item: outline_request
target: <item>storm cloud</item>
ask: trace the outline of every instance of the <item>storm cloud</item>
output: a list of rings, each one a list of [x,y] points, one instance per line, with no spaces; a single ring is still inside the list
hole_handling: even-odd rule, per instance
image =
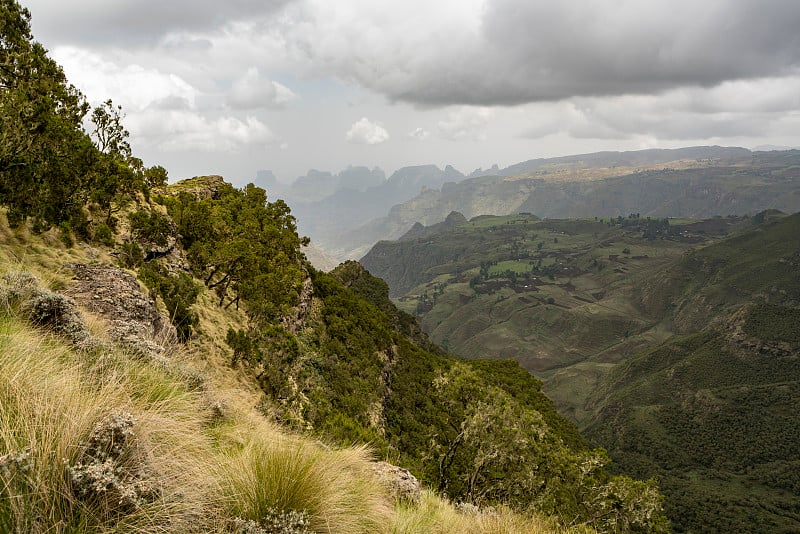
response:
[[[324,9],[305,9],[305,28],[314,27],[322,32],[296,31],[292,40],[321,65],[333,66],[341,74],[392,99],[430,106],[465,104],[492,106],[559,100],[576,96],[597,96],[652,93],[683,86],[711,87],[729,80],[792,75],[800,69],[800,7],[794,0],[674,0],[662,1],[617,0],[574,2],[554,2],[550,0],[497,0],[486,3],[475,21],[455,26],[447,19],[419,20],[420,28],[406,28],[402,24],[382,26],[384,17],[364,15],[357,23],[340,25],[334,33],[319,17],[328,16]],[[413,2],[422,14],[425,3]]]

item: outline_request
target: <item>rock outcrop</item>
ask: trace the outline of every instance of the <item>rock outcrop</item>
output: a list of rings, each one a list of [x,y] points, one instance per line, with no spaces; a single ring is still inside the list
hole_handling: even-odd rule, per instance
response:
[[[175,329],[158,311],[152,298],[143,292],[133,275],[116,267],[108,265],[92,265],[71,263],[64,265],[75,273],[75,284],[66,293],[82,307],[106,319],[110,325],[109,338],[145,355],[162,354],[167,348],[177,343],[177,335]]]
[[[373,470],[383,482],[387,484],[393,496],[396,500],[415,504],[419,503],[421,499],[421,486],[417,478],[406,469],[381,461],[373,464]]]

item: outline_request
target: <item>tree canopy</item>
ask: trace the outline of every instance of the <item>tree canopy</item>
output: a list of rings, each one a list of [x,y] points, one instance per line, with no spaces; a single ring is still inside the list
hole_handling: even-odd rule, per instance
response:
[[[30,26],[31,13],[14,0],[0,0],[0,200],[8,209],[8,220],[13,226],[32,218],[35,229],[44,229],[56,224],[89,237],[92,221],[85,208],[94,206],[102,215],[104,224],[113,226],[113,204],[151,186],[165,183],[166,174],[163,168],[145,169],[141,161],[132,156],[127,131],[122,125],[123,111],[109,100],[92,111],[90,118],[93,124],[92,137],[83,130],[83,122],[91,107],[79,90],[69,83],[61,67],[47,55],[45,48],[33,39]]]

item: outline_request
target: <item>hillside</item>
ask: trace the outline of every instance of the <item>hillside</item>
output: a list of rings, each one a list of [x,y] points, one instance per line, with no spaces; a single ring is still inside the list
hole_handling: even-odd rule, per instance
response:
[[[676,531],[702,527],[704,531],[775,532],[796,530],[800,524],[800,506],[797,477],[798,439],[800,384],[800,214],[759,226],[760,227],[692,253],[655,277],[643,291],[647,305],[666,297],[673,311],[668,319],[681,334],[619,365],[593,396],[597,412],[584,424],[589,434],[619,460],[618,466],[630,475],[657,476],[668,494],[667,507]]]
[[[800,211],[800,151],[770,152],[750,152],[744,149],[712,147],[696,147],[685,149],[608,153],[531,161],[499,171],[500,176],[481,176],[443,185],[441,189],[424,191],[412,199],[392,207],[388,214],[338,238],[354,250],[356,243],[371,244],[381,240],[398,239],[416,223],[430,225],[443,220],[452,211],[461,212],[467,219],[482,215],[506,215],[518,213],[531,213],[544,218],[617,217],[637,213],[644,217],[706,218],[716,216],[751,214],[767,209],[776,209],[789,213]]]
[[[541,378],[560,410],[578,422],[596,443],[608,448],[618,470],[634,476],[656,476],[663,482],[668,512],[676,531],[790,531],[798,527],[796,490],[790,474],[796,455],[796,417],[789,407],[794,401],[798,354],[796,317],[800,302],[800,217],[765,211],[752,218],[715,218],[703,221],[645,219],[634,216],[601,220],[539,220],[532,216],[480,217],[442,231],[376,245],[364,259],[365,265],[405,292],[398,304],[416,314],[433,339],[462,354],[491,353],[515,359]]]
[[[266,533],[358,532],[415,533],[420,531],[462,533],[567,532],[548,519],[503,508],[491,513],[461,511],[429,490],[421,492],[407,473],[374,461],[375,453],[364,446],[340,447],[322,444],[320,435],[294,433],[264,417],[263,394],[251,375],[229,366],[230,353],[219,344],[225,328],[242,320],[239,314],[218,309],[204,292],[195,306],[201,328],[186,345],[175,344],[175,335],[157,334],[153,324],[168,324],[134,281],[130,273],[110,266],[109,250],[86,243],[68,249],[51,231],[37,237],[24,229],[9,230],[0,216],[0,329],[0,482],[0,531],[11,533],[50,532],[173,532]],[[91,272],[109,272],[109,278],[75,276],[82,264]],[[94,290],[85,302],[76,289],[87,282]]]
[[[219,176],[200,176],[170,184],[164,167],[147,167],[131,152],[122,109],[109,100],[92,109],[30,32],[30,12],[11,0],[0,2],[0,134],[0,529],[4,532],[231,532],[251,534],[361,532],[574,532],[668,531],[657,484],[608,473],[606,452],[588,447],[573,423],[559,415],[537,380],[513,361],[461,360],[431,342],[413,318],[392,305],[386,284],[352,261],[327,274],[314,269],[302,251],[311,241],[297,233],[297,222],[288,205],[250,183],[239,190]]]
[[[532,518],[527,510],[595,516],[599,506],[615,509],[614,516],[594,524],[600,532],[631,520],[624,515],[652,504],[653,485],[604,474],[605,454],[587,449],[575,427],[557,414],[536,380],[513,362],[458,362],[430,343],[411,318],[390,305],[387,286],[354,263],[342,265],[332,276],[310,271],[313,295],[307,305],[271,324],[253,328],[253,313],[218,304],[219,294],[195,281],[188,297],[169,266],[186,261],[176,242],[158,266],[139,262],[126,272],[113,265],[112,253],[128,263],[130,238],[143,232],[136,224],[138,211],[130,212],[131,232],[111,249],[94,242],[67,247],[53,230],[37,237],[24,227],[10,229],[0,221],[6,351],[1,380],[17,381],[15,368],[37,367],[21,388],[9,388],[3,402],[4,492],[15,499],[34,484],[60,497],[49,500],[27,499],[0,511],[5,531],[20,532],[51,528],[45,515],[58,508],[58,520],[76,531],[130,528],[143,532],[161,531],[159,515],[180,533],[191,523],[205,531],[272,532],[270,524],[306,525],[307,532],[417,532],[420,527],[452,532],[557,531],[556,521]],[[439,492],[483,506],[509,504],[519,512],[461,514],[430,492],[392,506],[392,492],[370,474],[372,453],[407,466]],[[64,435],[53,426],[47,447],[73,448],[67,470],[54,472],[42,439],[11,422],[10,406],[31,406],[31,429],[55,424],[40,406],[59,397],[72,399],[68,409],[86,414]],[[287,460],[313,477],[301,486],[287,486],[294,478],[273,482],[254,465],[282,466]],[[537,457],[537,475],[508,471],[498,486],[487,474],[516,468],[529,453]],[[183,191],[219,191],[219,181],[198,179],[175,187]],[[255,483],[273,488],[248,504],[232,497]],[[185,477],[206,482],[193,493],[177,492]],[[134,274],[150,287],[160,313],[135,281]],[[115,394],[79,385],[110,383]],[[370,442],[373,452],[337,445]],[[614,492],[598,501],[597,484]],[[589,460],[595,465],[589,476],[578,467]],[[492,455],[475,466],[471,459],[482,453]],[[28,398],[31,391],[47,391],[51,396]],[[101,442],[100,429],[117,437]],[[528,490],[519,494],[514,484],[527,484]],[[150,233],[137,243],[149,247]],[[181,295],[190,302],[188,311],[181,306]],[[230,187],[234,199],[243,194]],[[314,440],[332,444],[322,448]]]

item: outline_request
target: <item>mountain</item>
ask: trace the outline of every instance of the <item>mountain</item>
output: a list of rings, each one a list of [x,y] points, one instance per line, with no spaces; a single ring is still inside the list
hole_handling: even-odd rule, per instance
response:
[[[673,149],[649,149],[623,152],[611,151],[551,158],[534,159],[512,165],[500,171],[497,176],[527,175],[539,171],[550,172],[554,169],[612,169],[616,168],[631,169],[656,166],[677,162],[705,162],[710,164],[728,166],[740,163],[749,163],[752,155],[748,149],[734,147],[701,146]]]
[[[338,189],[324,197],[314,200],[296,200],[288,199],[298,219],[300,232],[311,237],[315,244],[328,254],[341,260],[360,256],[365,250],[365,239],[354,232],[368,221],[384,215],[391,206],[404,201],[423,191],[440,187],[446,182],[462,180],[464,176],[449,165],[443,170],[433,165],[423,165],[402,168],[393,173],[388,179],[363,190],[345,189]],[[337,221],[334,226],[330,221]]]
[[[354,251],[356,239],[372,244],[383,239],[397,239],[416,223],[428,225],[442,221],[451,211],[457,211],[469,218],[481,215],[503,215],[526,212],[549,218],[612,217],[634,213],[652,217],[687,217],[700,218],[721,215],[752,214],[765,209],[777,209],[790,213],[800,210],[800,151],[753,153],[741,148],[694,147],[685,149],[612,152],[527,161],[501,170],[498,176],[481,176],[443,185],[440,190],[428,190],[401,204],[393,206],[387,215],[373,220],[341,238]]]
[[[363,260],[366,267],[387,279],[400,307],[417,315],[424,329],[438,343],[464,355],[488,354],[515,359],[544,380],[544,388],[562,412],[578,422],[595,444],[608,448],[617,471],[633,476],[658,478],[664,487],[667,511],[676,532],[737,532],[794,531],[800,526],[800,504],[795,477],[797,415],[791,406],[799,400],[797,321],[800,303],[800,217],[767,210],[752,217],[717,217],[705,220],[654,219],[635,214],[625,217],[572,220],[540,220],[531,215],[487,216],[399,241],[378,243]]]

